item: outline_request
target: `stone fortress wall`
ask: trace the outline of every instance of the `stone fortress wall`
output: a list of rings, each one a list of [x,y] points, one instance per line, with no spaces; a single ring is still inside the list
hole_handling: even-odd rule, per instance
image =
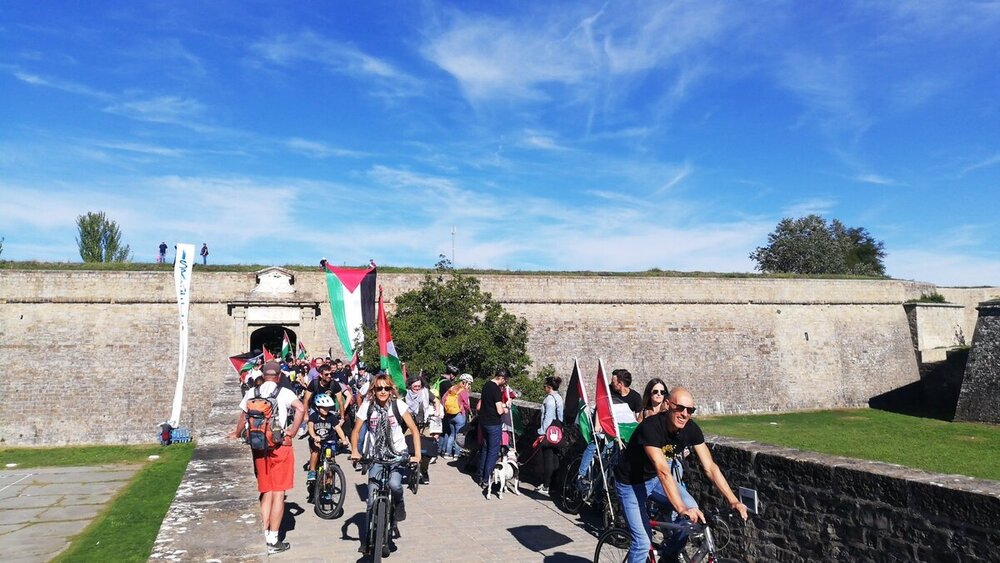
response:
[[[869,398],[920,380],[913,338],[903,302],[934,290],[930,284],[902,281],[541,275],[478,275],[484,289],[529,323],[529,351],[536,369],[551,362],[565,378],[575,356],[591,378],[600,355],[608,368],[628,367],[639,390],[654,375],[691,388],[705,412],[752,412],[866,405]],[[177,315],[172,272],[5,271],[0,271],[0,363],[6,372],[0,383],[0,444],[130,443],[152,441],[156,425],[168,416],[177,374]],[[199,272],[196,266],[192,281],[189,360],[182,424],[198,430],[229,367],[228,356],[246,352],[253,323],[279,322],[294,331],[312,353],[337,347],[322,272],[293,272],[294,282],[285,296],[254,295],[259,280],[255,273]],[[400,293],[418,286],[423,274],[379,274],[388,305]],[[1000,292],[994,289],[940,291],[963,305]],[[975,322],[975,309],[967,304],[959,321],[970,342]]]

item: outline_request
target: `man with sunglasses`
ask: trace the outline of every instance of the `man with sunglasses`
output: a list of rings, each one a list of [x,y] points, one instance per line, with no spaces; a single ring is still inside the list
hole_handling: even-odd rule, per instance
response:
[[[747,520],[747,509],[732,491],[720,468],[716,465],[707,446],[701,429],[691,418],[696,409],[692,395],[685,388],[675,387],[669,396],[667,410],[645,418],[632,436],[615,470],[615,487],[621,501],[632,539],[627,560],[631,563],[645,562],[651,543],[651,530],[646,505],[647,498],[675,512],[675,519],[686,518],[694,522],[704,522],[704,516],[682,482],[684,459],[692,449],[697,456],[706,475],[734,510]],[[688,538],[685,533],[677,533],[665,543],[665,555],[670,557],[678,555]]]

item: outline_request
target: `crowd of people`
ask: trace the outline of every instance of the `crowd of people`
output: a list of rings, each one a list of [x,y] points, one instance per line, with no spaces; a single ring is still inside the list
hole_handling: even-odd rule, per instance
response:
[[[418,467],[418,473],[409,477],[430,484],[429,466],[439,458],[453,459],[479,449],[467,464],[487,499],[501,450],[515,444],[511,406],[516,393],[509,386],[510,372],[500,368],[484,383],[475,411],[469,397],[474,377],[451,368],[432,382],[420,374],[407,378],[403,392],[389,375],[376,369],[347,365],[339,359],[317,358],[310,361],[287,358],[284,362],[270,361],[248,373],[240,406],[240,417],[230,437],[253,432],[253,413],[263,397],[275,403],[274,419],[278,427],[273,447],[253,450],[267,549],[271,554],[289,549],[290,544],[277,538],[286,492],[293,489],[295,463],[291,445],[296,437],[310,440],[310,458],[305,465],[307,484],[314,479],[322,444],[336,441],[357,469],[368,467],[369,512],[376,484],[386,472],[396,521],[406,520],[402,486],[407,465]],[[734,494],[707,447],[700,428],[691,418],[696,408],[691,392],[678,386],[671,390],[660,377],[649,380],[642,395],[631,388],[633,375],[626,369],[613,370],[610,385],[612,403],[626,405],[640,423],[628,442],[595,439],[586,446],[576,483],[587,487],[596,476],[590,467],[600,448],[620,448],[617,466],[609,469],[632,538],[628,561],[645,561],[652,541],[647,508],[649,500],[673,513],[673,517],[704,522],[704,516],[682,481],[687,456],[696,456],[707,476],[733,510],[746,519],[747,509]],[[545,396],[541,405],[541,422],[533,448],[541,458],[541,484],[535,491],[547,496],[559,466],[559,439],[565,421],[560,377],[545,378]],[[678,533],[666,543],[666,555],[678,554],[687,538]],[[473,422],[478,439],[466,444],[462,434]],[[364,524],[360,551],[366,552]]]

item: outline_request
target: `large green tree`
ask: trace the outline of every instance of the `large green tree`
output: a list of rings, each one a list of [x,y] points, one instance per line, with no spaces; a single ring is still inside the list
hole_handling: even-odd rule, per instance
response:
[[[829,274],[846,274],[876,276],[885,276],[884,258],[885,254],[883,242],[876,239],[862,227],[848,228],[836,218],[829,223],[821,216],[814,214],[795,219],[787,218],[781,220],[768,238],[768,245],[756,248],[749,257],[757,263],[756,269],[766,273]]]
[[[106,217],[105,212],[89,212],[77,218],[78,235],[77,242],[81,259],[85,262],[124,262],[131,261],[132,256],[129,246],[123,243],[121,232],[116,222]]]
[[[395,346],[409,373],[416,373],[420,370],[433,376],[444,372],[447,364],[479,377],[491,374],[499,367],[505,367],[515,374],[524,372],[531,363],[526,351],[528,336],[527,321],[505,311],[489,292],[483,292],[476,277],[456,273],[448,264],[439,264],[435,274],[426,276],[418,288],[400,295],[395,299],[396,311],[388,317]],[[365,332],[363,358],[367,365],[379,365],[377,335],[374,330]]]

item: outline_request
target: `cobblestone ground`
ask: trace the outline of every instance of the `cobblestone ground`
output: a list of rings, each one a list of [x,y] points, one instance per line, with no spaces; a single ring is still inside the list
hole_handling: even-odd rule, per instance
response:
[[[534,561],[580,563],[592,560],[597,539],[556,508],[548,497],[535,493],[534,486],[523,484],[520,496],[507,492],[502,499],[485,500],[471,477],[459,471],[456,462],[439,461],[430,467],[431,484],[421,486],[417,494],[404,491],[408,518],[399,524],[401,538],[396,540],[397,549],[387,560],[400,562],[425,561],[469,563],[483,561],[511,562]],[[288,552],[272,556],[274,560],[350,562],[365,561],[357,551],[367,491],[363,474],[351,469],[346,456],[338,456],[347,477],[348,489],[344,516],[334,520],[322,520],[314,514],[312,504],[307,503],[304,474],[296,475],[296,488],[286,501],[291,513],[298,513],[287,520],[290,527],[285,539],[293,546]],[[296,459],[299,466],[306,460],[308,448],[304,441],[296,441]]]

